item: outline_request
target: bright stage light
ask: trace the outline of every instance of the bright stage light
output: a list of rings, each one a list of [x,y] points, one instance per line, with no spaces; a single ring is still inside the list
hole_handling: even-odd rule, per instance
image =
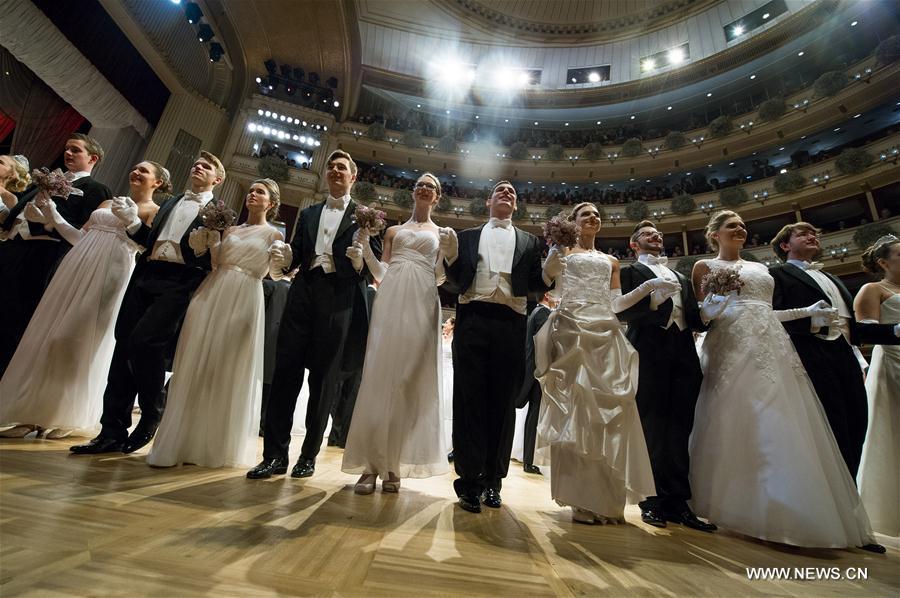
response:
[[[594,83],[600,82],[601,78],[599,73],[593,71],[589,73],[588,78],[589,82]]]
[[[745,29],[742,25],[736,25],[733,29],[733,34],[735,37],[739,36],[743,34]]]
[[[648,58],[643,61],[641,67],[643,71],[653,71],[656,67],[656,62],[653,58]]]
[[[683,48],[672,48],[668,53],[668,60],[670,64],[674,65],[679,64],[684,61],[685,58]]]

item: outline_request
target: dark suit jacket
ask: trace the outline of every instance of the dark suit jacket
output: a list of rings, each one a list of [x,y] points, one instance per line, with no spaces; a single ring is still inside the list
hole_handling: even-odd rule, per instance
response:
[[[821,299],[831,304],[828,297],[814,280],[803,270],[792,264],[782,264],[769,269],[775,281],[773,304],[774,310],[781,310],[808,307]],[[876,344],[893,345],[900,344],[900,340],[893,334],[893,324],[880,324],[858,323],[853,314],[853,297],[840,279],[826,272],[821,272],[834,282],[851,314],[850,327],[851,344]],[[783,323],[790,336],[813,336],[811,329],[811,319],[808,317]]]
[[[81,228],[87,221],[94,210],[105,201],[111,199],[112,195],[108,188],[91,177],[87,176],[75,181],[72,185],[83,192],[83,196],[72,194],[65,198],[52,198],[61,216],[75,228]],[[4,230],[11,230],[17,216],[21,213],[27,203],[34,199],[38,191],[38,187],[34,186],[22,195],[17,204],[10,212],[8,217],[1,226]],[[63,240],[56,230],[49,232],[44,229],[43,225],[29,222],[29,229],[33,235],[48,235]]]
[[[626,335],[629,340],[634,342],[640,334],[641,327],[649,326],[660,327],[664,326],[668,323],[674,304],[671,298],[660,304],[655,311],[650,308],[650,297],[649,295],[636,304],[617,315],[620,321],[628,324]],[[703,331],[708,328],[701,320],[698,304],[690,281],[680,273],[670,269],[681,284],[681,290],[680,295],[685,322],[689,329],[695,331]],[[620,269],[621,289],[623,294],[630,292],[644,282],[651,279],[656,278],[656,274],[648,267],[639,262]]]
[[[549,308],[542,304],[538,304],[530,314],[527,321],[526,330],[525,362],[524,379],[521,389],[515,402],[516,408],[521,408],[528,404],[532,393],[533,387],[539,384],[534,375],[535,371],[535,348],[534,337],[547,321],[551,312]]]
[[[512,291],[516,297],[541,295],[549,288],[544,282],[542,276],[541,254],[539,240],[533,235],[514,227],[516,235],[516,244],[511,275]],[[444,290],[461,295],[465,293],[474,281],[478,262],[480,258],[478,253],[480,238],[484,225],[459,232],[458,238],[459,244],[458,256],[454,263],[446,266],[447,280],[443,286]]]

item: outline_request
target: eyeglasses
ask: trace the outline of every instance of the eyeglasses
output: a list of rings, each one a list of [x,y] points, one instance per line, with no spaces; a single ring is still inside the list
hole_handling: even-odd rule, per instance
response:
[[[434,191],[438,188],[433,183],[420,181],[415,184],[415,189],[426,189]]]
[[[651,237],[658,236],[661,240],[663,237],[663,233],[656,231],[644,231],[646,232],[642,232],[637,236],[642,237]]]

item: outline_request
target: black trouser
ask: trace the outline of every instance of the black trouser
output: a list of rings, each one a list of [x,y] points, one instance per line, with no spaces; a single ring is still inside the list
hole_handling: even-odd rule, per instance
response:
[[[523,457],[522,461],[524,465],[533,465],[536,438],[542,392],[539,383],[533,383],[529,394],[528,411],[526,417],[524,429],[524,434]]]
[[[117,318],[115,328],[116,344],[109,372],[104,398],[101,436],[125,440],[131,423],[131,412],[136,394],[141,410],[140,426],[145,432],[154,433],[159,424],[165,405],[166,394],[163,390],[168,353],[178,334],[192,295],[207,274],[205,270],[167,262],[148,261],[130,283]]]
[[[641,509],[676,515],[687,509],[687,501],[691,496],[689,477],[689,438],[692,430],[695,407],[702,380],[702,373],[696,351],[693,336],[690,330],[679,331],[675,324],[666,329],[656,326],[644,326],[628,335],[640,356],[639,379],[636,400],[654,477],[657,494],[640,503]]]
[[[867,429],[868,413],[867,398],[862,371],[850,345],[841,337],[833,341],[827,341],[811,336],[792,335],[791,338],[804,367],[812,382],[849,472],[855,481],[859,467]]]
[[[503,305],[480,302],[458,305],[452,348],[454,367],[453,430],[454,463],[456,472],[460,477],[453,483],[457,495],[478,493],[487,488],[500,490],[503,479],[507,474],[515,424],[514,396],[523,377],[526,318]]]
[[[301,458],[314,460],[320,449],[324,432],[340,383],[340,368],[357,298],[361,304],[363,298],[356,279],[337,278],[335,274],[324,274],[319,267],[303,274],[292,283],[279,329],[274,370],[266,413],[264,440],[264,459],[287,458],[295,406],[303,381],[304,368],[308,370],[309,400],[305,421],[306,433],[301,452]]]
[[[0,378],[5,371],[60,261],[71,246],[64,242],[48,240],[25,240],[18,237],[0,244],[0,279],[4,288],[0,295],[0,312],[5,322],[4,328],[0,337]]]

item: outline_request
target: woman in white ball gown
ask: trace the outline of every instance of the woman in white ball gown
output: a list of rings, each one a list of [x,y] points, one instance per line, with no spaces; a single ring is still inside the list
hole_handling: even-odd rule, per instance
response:
[[[187,463],[208,467],[246,467],[256,462],[258,423],[262,391],[264,335],[264,300],[261,280],[268,272],[270,247],[283,241],[283,235],[267,221],[274,220],[280,201],[278,185],[269,178],[252,182],[245,201],[248,212],[247,223],[225,229],[220,241],[218,232],[200,227],[190,234],[190,245],[198,255],[209,249],[214,270],[205,278],[191,300],[178,341],[165,411],[147,462],[154,466],[170,466]]]

